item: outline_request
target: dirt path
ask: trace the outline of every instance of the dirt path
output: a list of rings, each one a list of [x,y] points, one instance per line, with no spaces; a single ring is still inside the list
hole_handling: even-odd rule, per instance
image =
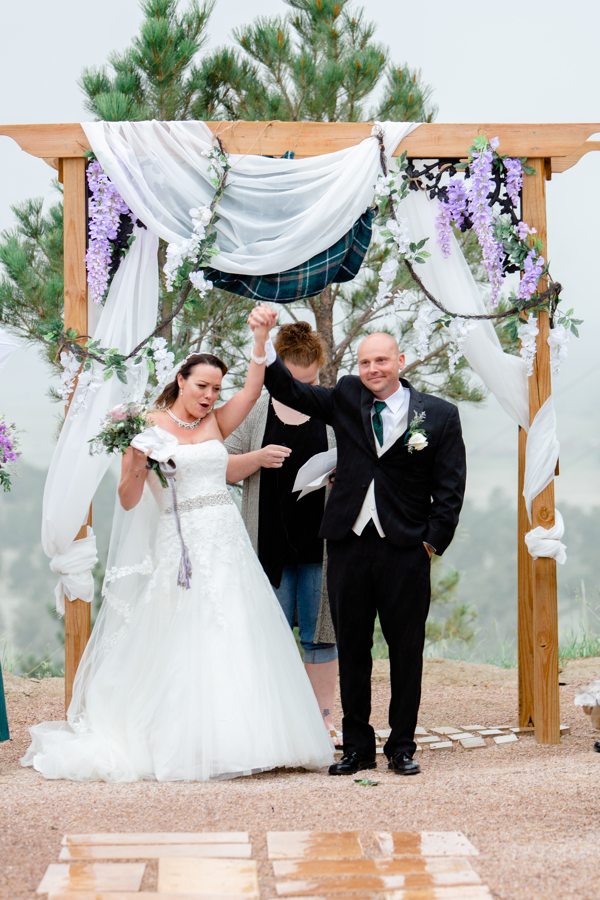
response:
[[[48,863],[57,861],[62,834],[75,832],[249,830],[257,858],[266,859],[266,830],[358,830],[366,836],[376,830],[462,830],[481,852],[473,864],[496,897],[505,900],[546,900],[550,897],[598,900],[597,864],[600,830],[598,795],[600,756],[591,749],[599,734],[572,701],[579,687],[600,676],[600,659],[569,663],[561,675],[562,720],[572,731],[557,747],[539,747],[532,737],[521,737],[518,743],[472,751],[422,752],[422,775],[404,779],[387,772],[380,758],[377,787],[362,787],[349,778],[330,778],[326,773],[280,772],[209,784],[158,784],[149,782],[121,785],[48,782],[18,762],[28,744],[27,728],[36,722],[62,717],[62,680],[53,678],[40,683],[5,677],[12,742],[0,744],[0,896],[31,899]],[[487,666],[431,660],[427,662],[420,721],[424,725],[516,725],[516,671]],[[384,729],[389,691],[385,661],[377,661],[373,689],[373,724]],[[262,865],[262,897],[275,896],[267,862]],[[143,887],[153,889],[156,872],[150,864]]]

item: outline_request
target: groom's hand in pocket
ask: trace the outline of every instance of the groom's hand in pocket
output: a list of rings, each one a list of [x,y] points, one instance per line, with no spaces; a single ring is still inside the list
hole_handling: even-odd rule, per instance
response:
[[[277,445],[268,445],[259,451],[260,455],[260,466],[266,468],[280,468],[291,453],[291,449],[285,446]]]

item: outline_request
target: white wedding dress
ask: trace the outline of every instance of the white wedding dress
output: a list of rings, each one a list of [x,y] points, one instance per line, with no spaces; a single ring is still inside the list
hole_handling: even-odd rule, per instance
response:
[[[154,514],[155,526],[141,558],[135,529],[120,541],[119,553],[132,564],[107,570],[103,604],[77,674],[67,722],[46,722],[31,728],[32,743],[22,761],[48,778],[124,782],[142,779],[198,781],[246,775],[278,767],[321,767],[333,762],[333,748],[291,632],[272,589],[253,550],[240,515],[225,486],[227,453],[222,443],[214,440],[179,447],[174,455],[182,533],[190,553],[193,569],[190,591],[176,586],[181,549],[169,495],[152,472],[137,513],[147,526]]]

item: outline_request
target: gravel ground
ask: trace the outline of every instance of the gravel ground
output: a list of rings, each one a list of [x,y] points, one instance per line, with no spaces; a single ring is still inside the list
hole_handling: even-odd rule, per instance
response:
[[[276,896],[266,854],[267,830],[360,830],[368,855],[375,854],[372,831],[462,830],[481,852],[472,862],[497,899],[508,900],[546,900],[550,897],[598,900],[598,878],[600,754],[592,752],[593,743],[600,735],[592,730],[589,718],[572,704],[579,687],[600,676],[600,660],[584,660],[568,664],[561,677],[562,722],[572,729],[557,747],[541,747],[529,735],[512,744],[471,751],[457,750],[419,753],[423,773],[406,779],[387,772],[380,757],[378,773],[368,772],[377,787],[362,787],[349,778],[329,778],[326,772],[279,771],[225,782],[194,784],[146,782],[124,785],[48,782],[18,763],[28,744],[27,728],[33,723],[62,717],[62,679],[49,679],[38,683],[5,676],[12,741],[0,745],[0,859],[0,897],[32,899],[48,863],[57,861],[64,833],[160,831],[249,830],[260,867],[263,898]],[[488,666],[429,661],[426,668],[420,723],[424,725],[516,725],[516,672]],[[372,721],[376,727],[385,728],[389,694],[386,663],[379,661],[374,672]],[[156,889],[156,863],[148,863],[142,889]]]

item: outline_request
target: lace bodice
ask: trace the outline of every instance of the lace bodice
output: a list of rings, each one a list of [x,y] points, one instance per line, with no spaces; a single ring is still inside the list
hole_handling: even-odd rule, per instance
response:
[[[201,505],[202,499],[213,499],[218,504],[220,497],[228,506],[230,502],[225,479],[228,457],[226,449],[220,441],[214,439],[195,444],[180,444],[173,458],[177,466],[176,483],[179,508],[181,512],[194,508],[194,504]],[[171,513],[171,492],[167,489],[163,489],[155,474],[151,473],[148,479],[149,486],[162,513]]]

